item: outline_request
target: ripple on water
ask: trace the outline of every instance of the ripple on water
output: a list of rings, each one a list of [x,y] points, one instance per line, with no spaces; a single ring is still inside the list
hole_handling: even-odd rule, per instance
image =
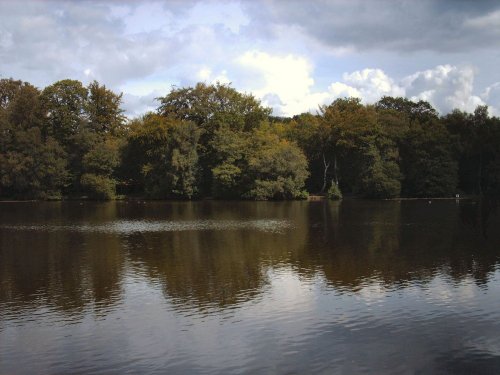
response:
[[[191,231],[216,231],[239,230],[254,230],[271,233],[283,233],[284,231],[293,227],[292,223],[288,220],[278,219],[258,219],[256,220],[204,220],[182,221],[160,221],[138,220],[125,220],[99,224],[91,224],[61,225],[53,224],[41,225],[37,224],[31,225],[1,225],[0,229],[23,231],[60,231],[91,232],[117,234],[125,234],[147,232],[168,232]]]

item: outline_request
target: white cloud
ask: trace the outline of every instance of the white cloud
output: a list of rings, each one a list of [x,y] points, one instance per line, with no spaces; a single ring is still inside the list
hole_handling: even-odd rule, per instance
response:
[[[136,7],[132,8],[128,6],[111,6],[111,14],[119,20],[122,20],[125,25],[125,35],[132,35],[151,32],[157,32],[166,28],[172,23],[174,18],[172,14],[164,9],[162,4],[158,2],[152,2],[148,3],[139,3]]]
[[[0,28],[0,49],[3,48],[7,49],[13,46],[12,33],[9,32],[5,30],[1,30]]]
[[[362,0],[321,2],[314,6],[298,0],[292,3],[270,0],[246,2],[234,0],[190,1],[159,1],[127,2],[95,1],[91,6],[86,2],[60,1],[0,1],[0,73],[2,77],[12,77],[29,81],[41,88],[63,78],[79,79],[86,83],[95,79],[115,90],[130,94],[126,101],[128,113],[138,113],[139,108],[152,108],[136,98],[145,97],[146,104],[154,91],[164,96],[173,84],[180,86],[194,85],[197,81],[232,83],[236,89],[253,93],[280,115],[292,115],[306,111],[313,111],[339,97],[350,96],[360,97],[365,103],[373,103],[383,95],[402,96],[428,100],[443,114],[455,107],[471,112],[476,105],[486,103],[494,106],[490,112],[499,114],[500,85],[490,83],[500,81],[498,70],[486,62],[499,60],[498,49],[492,48],[498,43],[500,11],[497,5],[469,5],[456,9],[433,1],[409,3],[403,8],[385,6],[390,0],[380,0],[367,6]],[[430,56],[433,65],[443,61],[451,63],[401,77],[428,64]],[[478,76],[481,87],[475,87],[476,70],[470,67],[479,67],[483,76]],[[383,55],[365,52],[374,50],[399,51]],[[405,54],[400,51],[419,51],[423,49],[432,53]],[[374,22],[374,14],[392,22]],[[442,50],[461,51],[458,55],[443,54]],[[385,66],[385,69],[362,69],[367,66]],[[387,68],[387,58],[399,68]],[[331,80],[343,71],[348,71],[339,79]],[[442,7],[444,13],[435,11],[434,7]],[[470,66],[458,66],[463,61]]]
[[[247,25],[250,21],[247,15],[243,11],[239,3],[235,2],[224,3],[206,2],[199,2],[191,10],[185,22],[188,24],[211,26],[218,26],[220,25],[232,32],[236,34],[240,32],[240,28]]]
[[[489,109],[491,114],[495,116],[500,116],[500,82],[496,82],[485,89],[481,96],[484,101],[490,105]]]
[[[319,105],[329,103],[337,98],[348,97],[357,97],[367,104],[374,103],[384,96],[405,96],[413,100],[426,100],[443,114],[457,108],[471,113],[479,105],[490,104],[490,113],[497,114],[499,109],[491,105],[499,102],[500,94],[500,83],[488,87],[480,97],[474,93],[474,85],[475,69],[469,66],[440,65],[428,70],[418,71],[397,82],[381,69],[365,69],[343,74],[342,81],[332,82],[325,91],[314,90],[314,85],[312,64],[304,57],[290,55],[284,56],[274,56],[264,52],[254,51],[246,53],[237,60],[241,65],[252,70],[243,73],[254,75],[254,84],[247,87],[253,94],[262,99],[265,105],[272,106],[277,114],[290,116],[306,111],[316,111]]]
[[[204,67],[200,69],[196,75],[199,80],[204,82],[213,84],[217,83],[226,84],[230,84],[231,82],[229,78],[228,77],[227,72],[226,70],[222,70],[219,74],[213,74],[212,70],[210,68]]]
[[[413,100],[424,100],[430,102],[442,115],[457,108],[471,113],[479,105],[490,104],[492,113],[497,113],[497,109],[493,106],[500,102],[500,84],[490,86],[480,97],[474,93],[475,68],[468,66],[439,65],[431,69],[416,72],[405,77],[398,83],[380,69],[367,69],[343,74],[343,82],[336,82],[330,85],[329,91],[336,97],[349,96],[360,97],[364,103],[373,103],[377,101],[383,96],[405,96]]]
[[[427,100],[442,113],[446,113],[456,108],[471,112],[479,105],[485,104],[481,98],[473,93],[474,89],[474,80],[475,72],[473,68],[469,66],[460,67],[448,65],[440,65],[432,69],[417,72],[404,78],[402,82],[406,92],[406,96],[414,100]]]
[[[360,98],[369,103],[372,103],[378,100],[383,96],[404,96],[404,89],[398,85],[380,69],[365,69],[360,71],[356,71],[350,74],[346,73],[343,76],[343,80],[353,87],[358,90]]]
[[[292,115],[309,109],[311,104],[310,90],[314,83],[312,76],[311,78],[312,65],[306,58],[299,56],[295,56],[291,54],[283,56],[276,56],[260,51],[248,51],[237,58],[237,62],[247,73],[259,77],[247,88],[264,101],[263,105],[269,105],[265,99],[271,96],[278,97],[281,104],[275,109],[278,114],[288,115]]]
[[[170,90],[170,88],[177,82],[170,81],[156,77],[155,79],[149,80],[140,80],[132,81],[120,87],[121,90],[127,93],[138,96],[148,96],[153,92],[157,92],[163,95],[167,94]]]
[[[336,82],[330,85],[329,90],[335,97],[351,96],[361,98],[364,103],[373,103],[377,101],[383,96],[405,96],[413,100],[426,100],[442,114],[448,113],[454,109],[458,109],[471,112],[479,105],[489,105],[491,114],[499,115],[500,91],[500,82],[487,87],[481,95],[475,95],[474,80],[476,73],[475,69],[470,66],[439,65],[431,69],[416,72],[403,78],[398,84],[380,69],[367,69],[343,74],[343,82]]]
[[[381,69],[365,69],[343,74],[342,81],[332,82],[326,90],[314,90],[313,65],[306,57],[289,54],[282,56],[254,50],[246,52],[237,58],[237,62],[243,70],[238,71],[238,78],[247,77],[247,86],[238,88],[248,90],[263,101],[263,104],[273,107],[275,114],[290,116],[307,111],[314,111],[321,105],[342,97],[357,97],[367,104],[374,103],[384,96],[405,96],[411,99],[429,101],[441,113],[447,113],[456,108],[471,112],[479,105],[494,101],[500,90],[500,86],[495,85],[488,88],[481,97],[474,93],[474,85],[475,69],[469,66],[440,65],[428,70],[418,71],[397,82]],[[211,71],[201,70],[200,74],[208,74],[206,78],[212,77]],[[254,77],[250,81],[248,77]]]
[[[168,93],[175,82],[169,81],[160,77],[156,77],[156,79],[148,80],[140,80],[132,81],[120,87],[120,89],[123,93],[123,104],[122,106],[127,116],[131,118],[140,116],[150,111],[154,111],[158,106],[156,98],[164,96]]]
[[[314,82],[310,75],[312,68],[311,64],[307,59],[289,54],[285,56],[274,56],[265,52],[255,51],[248,51],[238,58],[238,62],[244,67],[254,70],[262,75],[266,83],[265,86],[255,91],[262,93],[273,92],[286,99],[292,100],[302,96],[303,92],[308,91]]]
[[[164,92],[158,91],[153,91],[146,95],[135,95],[127,93],[123,95],[123,107],[125,111],[125,115],[131,118],[138,117],[150,111],[154,111],[158,105],[156,98],[164,95]]]
[[[231,83],[231,82],[227,75],[227,71],[226,70],[222,70],[221,72],[212,79],[212,83],[216,83],[227,84]]]
[[[211,69],[205,67],[199,70],[197,75],[198,79],[202,81],[206,81],[209,80],[209,79],[212,74],[212,73]]]
[[[362,95],[360,91],[354,87],[344,83],[340,82],[333,82],[329,87],[329,91],[335,99],[336,98],[349,97],[353,97],[362,98]]]

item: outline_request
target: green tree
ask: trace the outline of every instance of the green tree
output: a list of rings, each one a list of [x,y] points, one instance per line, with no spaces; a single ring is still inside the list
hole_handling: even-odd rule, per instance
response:
[[[198,152],[200,156],[199,165],[201,172],[201,180],[200,187],[204,195],[212,194],[212,171],[215,166],[214,162],[217,150],[213,149],[213,141],[217,131],[223,129],[234,131],[243,131],[248,132],[258,127],[262,121],[267,120],[272,110],[265,108],[251,95],[240,93],[228,85],[218,83],[213,85],[198,83],[195,87],[175,88],[165,97],[158,98],[160,102],[157,112],[164,117],[169,117],[192,122],[201,130],[198,148]]]
[[[399,166],[393,158],[387,158],[375,144],[370,144],[365,152],[365,156],[368,160],[360,179],[359,186],[359,190],[361,194],[368,198],[394,198],[399,196],[401,191],[401,176]]]
[[[478,106],[472,114],[456,110],[444,117],[444,122],[448,130],[453,137],[456,152],[459,163],[459,187],[465,192],[477,194],[481,194],[487,190],[492,186],[488,180],[491,175],[490,163],[496,164],[497,155],[499,150],[498,141],[498,119],[489,117],[487,106]]]
[[[404,98],[383,97],[376,105],[384,131],[388,136],[398,147],[398,151],[394,159],[400,166],[403,178],[402,183],[402,191],[405,196],[418,197],[441,197],[452,196],[456,193],[457,185],[457,165],[453,139],[439,118],[436,110],[427,102],[421,100],[417,102]]]
[[[88,98],[86,101],[85,109],[90,128],[99,133],[110,133],[114,135],[120,134],[123,130],[125,119],[123,115],[124,110],[120,107],[122,102],[122,94],[117,95],[112,91],[107,89],[105,85],[101,85],[96,81],[94,81],[88,85]]]
[[[194,197],[198,194],[198,189],[199,169],[197,147],[201,131],[193,122],[172,121],[170,128],[169,157],[170,161],[168,178],[172,193],[178,197],[190,199]]]
[[[402,169],[404,176],[403,187],[403,191],[406,196],[417,197],[450,197],[455,195],[458,181],[457,172],[458,168],[456,160],[454,156],[450,135],[442,123],[436,121],[421,125],[416,125],[409,131],[401,150],[402,165]]]
[[[29,198],[53,198],[61,196],[61,189],[67,181],[65,153],[56,140],[51,137],[44,136],[40,128],[44,115],[40,103],[40,92],[30,84],[8,79],[10,80],[0,80],[0,132],[2,136],[0,140],[0,195],[8,197]]]
[[[249,184],[247,171],[248,169],[248,154],[250,146],[250,138],[247,133],[240,131],[233,131],[226,129],[219,129],[215,134],[212,142],[212,146],[215,151],[215,165],[212,170],[213,178],[213,185],[212,190],[214,197],[221,198],[241,198]]]
[[[216,156],[216,164],[213,170],[213,189],[215,197],[224,198],[241,198],[261,200],[276,199],[286,199],[303,198],[306,194],[304,188],[305,181],[308,176],[307,163],[305,156],[296,144],[279,136],[270,124],[263,123],[260,128],[250,132],[222,130],[217,133],[214,139],[214,147],[217,151]]]
[[[0,79],[0,108],[6,109],[10,102],[16,95],[19,90],[23,85],[23,82],[19,80],[15,80],[11,78],[9,79]]]
[[[213,85],[198,83],[195,87],[175,88],[165,97],[158,98],[160,102],[158,112],[161,116],[170,117],[191,121],[204,130],[204,137],[211,137],[217,130],[225,127],[237,131],[248,131],[257,128],[270,114],[272,110],[261,106],[260,102],[251,95],[240,93],[228,85],[217,83]]]
[[[9,79],[4,79],[0,81],[0,109],[0,113],[3,113],[6,121],[12,124],[13,129],[28,129],[34,127],[41,127],[44,116],[40,103],[40,92],[37,88],[26,82],[16,81]]]
[[[421,100],[417,102],[401,97],[394,97],[384,96],[375,105],[378,110],[392,110],[399,113],[405,114],[411,122],[418,121],[416,122],[422,123],[437,120],[439,116],[437,111],[426,101]]]
[[[72,137],[79,132],[85,123],[85,108],[88,95],[88,91],[79,81],[66,79],[55,83],[45,88],[42,93],[41,99],[47,114],[46,121],[46,132],[67,148],[73,146]]]
[[[381,123],[378,112],[374,106],[363,106],[358,98],[336,99],[332,104],[321,108],[323,128],[322,132],[327,135],[328,145],[333,164],[331,183],[336,190],[340,187],[345,192],[350,192],[373,198],[384,198],[395,197],[399,195],[401,175],[399,171],[397,146]],[[331,163],[325,162],[324,185],[327,179],[326,170]]]
[[[110,137],[103,141],[95,143],[92,147],[83,157],[82,161],[83,173],[80,179],[80,185],[85,193],[90,197],[94,199],[102,199],[106,200],[115,198],[116,190],[116,181],[113,175],[120,161],[120,157],[119,150],[120,146],[118,141]]]
[[[281,139],[276,135],[268,131],[262,130],[256,130],[251,140],[250,151],[248,158],[248,172],[251,182],[247,191],[243,195],[243,197],[260,200],[275,199],[293,199],[306,197],[306,193],[304,189],[305,181],[308,176],[307,163],[307,159],[298,146],[285,139]]]
[[[44,140],[39,128],[35,127],[25,130],[17,130],[13,136],[11,144],[0,153],[0,194],[9,197],[46,199],[51,198],[59,198],[61,194],[61,189],[67,181],[67,175],[65,155],[64,151],[54,139],[50,138]]]
[[[288,139],[295,142],[302,150],[307,157],[310,175],[306,183],[308,191],[315,192],[324,193],[331,178],[333,154],[334,149],[331,145],[331,128],[320,116],[307,113],[303,113],[293,118],[285,127],[285,134]]]
[[[68,163],[71,179],[71,183],[65,193],[74,194],[84,193],[94,198],[109,199],[114,196],[116,181],[112,176],[119,163],[110,163],[110,158],[111,153],[116,160],[117,148],[112,151],[108,144],[118,142],[118,138],[123,138],[125,133],[123,111],[120,107],[122,96],[116,94],[102,85],[95,81],[84,87],[81,82],[74,80],[61,80],[47,87],[42,92],[41,101],[46,114],[44,128],[45,134],[55,137],[64,148],[68,156]],[[89,158],[95,159],[94,164],[100,164],[105,168],[112,166],[113,172],[99,173],[89,171],[88,162]],[[97,187],[96,183],[103,186]],[[97,160],[100,156],[103,160]],[[90,175],[95,175],[91,179]]]
[[[198,159],[197,146],[200,134],[200,130],[191,122],[169,117],[165,117],[153,114],[148,114],[138,121],[133,122],[128,136],[128,143],[124,152],[124,163],[129,166],[125,172],[125,176],[136,183],[136,190],[143,191],[151,198],[193,198],[198,192]]]

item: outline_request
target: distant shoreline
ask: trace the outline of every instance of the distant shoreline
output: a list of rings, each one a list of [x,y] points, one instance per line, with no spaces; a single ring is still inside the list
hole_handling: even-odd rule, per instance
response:
[[[224,199],[205,198],[188,200],[176,199],[151,199],[143,197],[128,197],[119,199],[101,200],[91,199],[83,197],[79,198],[65,198],[48,200],[36,199],[23,200],[7,199],[4,200],[0,199],[0,203],[23,203],[46,202],[100,202],[123,201],[129,201],[134,202],[138,201],[157,202],[192,202],[215,201],[249,202],[280,202],[303,201],[308,201],[312,202],[319,201],[330,201],[329,197],[322,195],[311,195],[305,199],[275,200],[252,200],[236,199],[232,200]],[[467,201],[480,199],[480,196],[465,196],[457,198],[455,197],[409,197],[373,199],[360,197],[350,196],[339,201],[346,200],[387,201],[416,201],[420,200],[424,201],[443,200]]]

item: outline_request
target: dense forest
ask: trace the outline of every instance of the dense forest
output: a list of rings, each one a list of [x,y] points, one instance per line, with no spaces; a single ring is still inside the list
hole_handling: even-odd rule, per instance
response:
[[[404,98],[384,97],[373,105],[363,105],[358,98],[343,98],[319,107],[317,114],[306,113],[289,118],[277,118],[253,96],[237,91],[229,85],[199,83],[195,87],[173,88],[167,96],[158,98],[158,109],[132,121],[123,115],[122,97],[95,81],[86,86],[76,80],[61,80],[41,90],[28,83],[11,79],[0,79],[0,197],[4,199],[53,199],[68,198],[113,199],[119,196],[132,196],[156,199],[192,199],[208,197],[227,199],[298,199],[322,192],[334,200],[344,195],[368,198],[423,197],[452,197],[456,194],[482,195],[500,193],[500,118],[489,116],[487,107],[479,106],[472,114],[456,110],[442,117],[427,101],[414,102]]]

